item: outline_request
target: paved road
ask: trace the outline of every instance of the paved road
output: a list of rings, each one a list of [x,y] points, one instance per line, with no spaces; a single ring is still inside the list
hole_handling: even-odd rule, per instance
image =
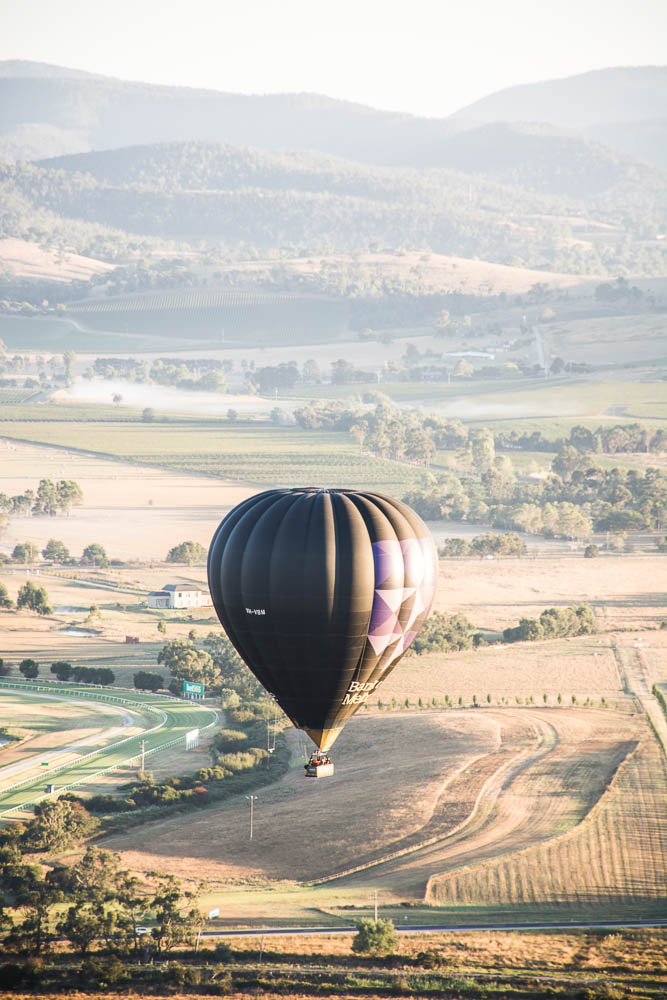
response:
[[[396,933],[406,934],[456,933],[487,931],[500,931],[589,930],[651,928],[667,927],[667,919],[663,920],[611,921],[587,922],[572,921],[550,923],[544,922],[493,924],[417,925],[405,927],[396,924]],[[356,932],[356,925],[330,927],[300,927],[264,928],[241,930],[209,930],[202,932],[202,937],[257,937],[286,935],[313,936],[347,934]]]

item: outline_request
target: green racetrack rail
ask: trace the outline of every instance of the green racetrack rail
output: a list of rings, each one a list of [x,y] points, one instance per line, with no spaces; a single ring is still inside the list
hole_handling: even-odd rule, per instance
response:
[[[76,759],[49,769],[0,790],[0,816],[5,816],[30,807],[42,799],[77,787],[94,778],[139,758],[142,752],[142,740],[145,744],[145,757],[184,741],[186,733],[193,729],[206,730],[215,725],[219,715],[214,709],[178,698],[150,693],[145,694],[127,689],[100,688],[56,682],[25,682],[3,679],[0,683],[0,701],[3,693],[26,694],[31,696],[48,695],[49,702],[54,696],[61,701],[120,705],[147,715],[154,724],[142,732],[92,749],[83,746],[81,755]],[[46,783],[55,785],[54,793],[46,793]]]

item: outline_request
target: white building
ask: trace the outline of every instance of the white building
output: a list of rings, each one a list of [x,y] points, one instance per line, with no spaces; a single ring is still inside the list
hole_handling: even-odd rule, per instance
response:
[[[165,608],[177,609],[182,608],[197,608],[211,605],[211,600],[208,591],[202,591],[199,587],[195,586],[172,584],[166,584],[162,590],[149,593],[148,598],[149,607],[158,609]]]

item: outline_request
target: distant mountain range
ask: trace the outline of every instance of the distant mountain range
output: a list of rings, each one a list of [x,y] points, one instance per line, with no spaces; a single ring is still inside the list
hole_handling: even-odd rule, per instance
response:
[[[629,155],[667,167],[667,67],[616,68],[499,91],[443,120],[386,112],[313,94],[292,94],[255,96],[128,82],[41,63],[10,61],[0,63],[0,157],[36,159],[70,153],[176,141],[215,141],[274,150],[314,150],[365,163],[404,166],[460,166],[471,146],[476,149],[503,136],[479,131],[479,126],[500,123],[546,124],[552,126],[552,136],[558,129],[585,132],[584,138],[610,143]],[[457,144],[451,140],[469,131],[474,136]]]
[[[610,70],[499,92],[447,119],[435,120],[385,112],[312,94],[249,96],[127,82],[36,63],[0,62],[0,236],[65,241],[69,248],[108,260],[128,259],[137,237],[191,243],[200,240],[259,252],[286,247],[297,253],[412,247],[439,253],[572,273],[663,273],[667,174],[660,164],[667,68]],[[627,148],[643,150],[639,158]]]

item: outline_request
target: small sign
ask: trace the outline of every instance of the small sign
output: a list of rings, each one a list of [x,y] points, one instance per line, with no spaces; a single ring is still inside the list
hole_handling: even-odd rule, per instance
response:
[[[212,919],[218,917],[220,912],[218,907],[215,907],[210,910],[208,914],[208,919]]]
[[[204,684],[196,682],[183,681],[183,693],[186,695],[192,695],[204,698],[204,690],[205,692]]]
[[[41,766],[43,767],[47,767],[49,766],[49,762],[41,762]]]

